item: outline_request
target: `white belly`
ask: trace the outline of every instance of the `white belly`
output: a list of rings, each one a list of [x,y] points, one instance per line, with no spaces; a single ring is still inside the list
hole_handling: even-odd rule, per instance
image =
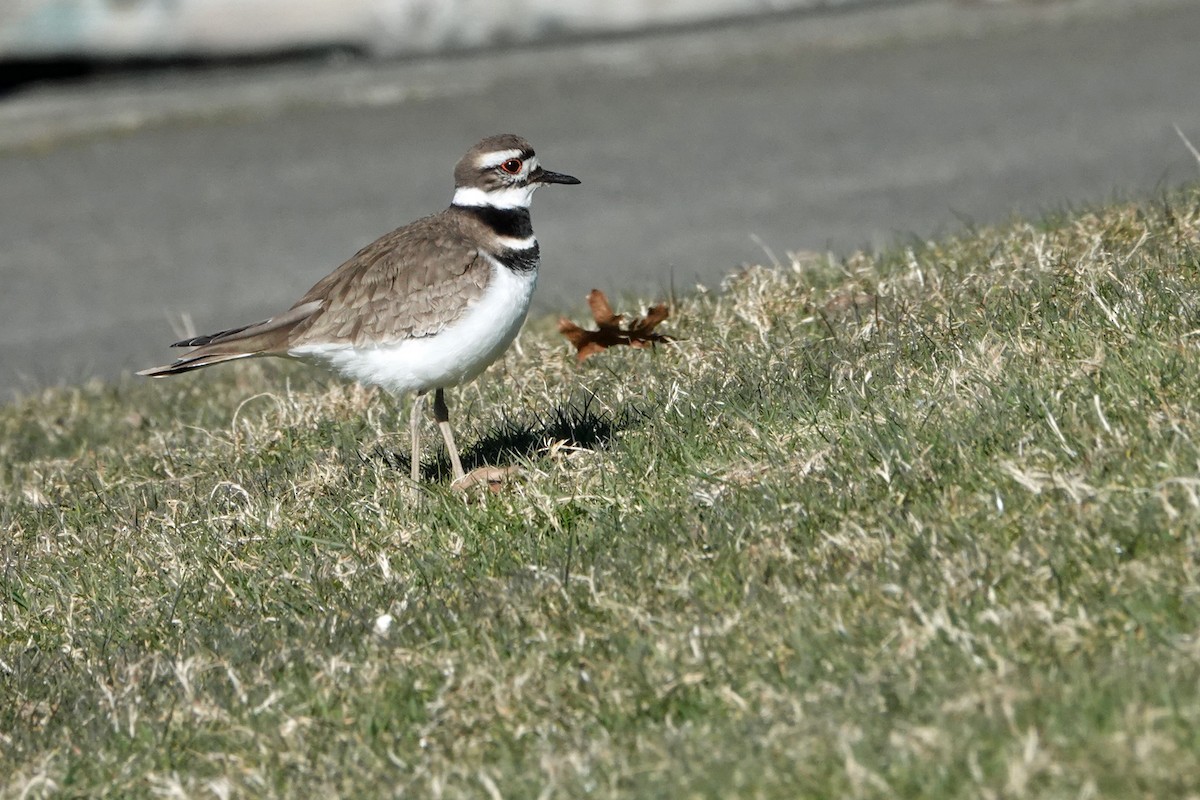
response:
[[[483,295],[474,302],[464,316],[438,334],[375,347],[359,347],[337,344],[310,344],[289,351],[292,356],[330,368],[345,377],[364,384],[377,385],[394,394],[451,387],[468,381],[478,376],[507,349],[517,334],[526,316],[536,282],[536,270],[517,273],[494,261],[492,278]]]

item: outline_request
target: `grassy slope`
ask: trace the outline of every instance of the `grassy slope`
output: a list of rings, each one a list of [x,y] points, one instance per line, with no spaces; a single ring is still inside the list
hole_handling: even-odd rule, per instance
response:
[[[528,330],[501,367],[452,398],[468,463],[524,463],[524,477],[502,494],[450,492],[443,464],[427,463],[428,484],[408,483],[403,407],[284,364],[239,366],[175,380],[50,392],[0,413],[0,793],[140,795],[178,790],[196,796],[501,796],[1170,797],[1200,788],[1200,193],[1045,222],[984,231],[887,255],[750,270],[679,304],[669,328],[685,340],[654,352],[608,352],[578,369],[547,321]]]

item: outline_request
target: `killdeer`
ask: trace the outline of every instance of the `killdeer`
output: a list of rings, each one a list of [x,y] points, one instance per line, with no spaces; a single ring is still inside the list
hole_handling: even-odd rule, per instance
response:
[[[264,321],[176,342],[170,346],[194,348],[170,364],[137,373],[160,378],[239,359],[266,356],[288,357],[319,365],[364,384],[376,385],[393,394],[416,393],[410,419],[412,479],[419,479],[420,452],[419,431],[421,403],[429,391],[434,391],[434,414],[445,443],[456,482],[465,476],[449,420],[444,390],[476,378],[509,347],[525,319],[536,282],[540,256],[528,209],[535,189],[545,184],[580,184],[577,178],[543,169],[527,140],[507,133],[486,138],[470,149],[454,168],[455,190],[448,209],[394,230],[371,243],[315,285],[288,310]]]

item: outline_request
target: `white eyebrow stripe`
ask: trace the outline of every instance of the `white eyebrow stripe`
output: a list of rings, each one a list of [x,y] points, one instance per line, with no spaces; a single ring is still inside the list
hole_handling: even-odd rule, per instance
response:
[[[518,238],[502,236],[496,236],[494,241],[502,247],[512,250],[525,250],[530,249],[538,245],[536,237],[532,235],[524,238]]]
[[[520,149],[507,149],[509,150],[496,151],[488,154],[479,160],[478,165],[479,169],[486,169],[495,167],[510,159],[516,158],[520,159],[524,151]]]
[[[532,193],[537,188],[537,184],[528,184],[519,186],[512,186],[499,190],[486,191],[477,187],[460,187],[456,189],[452,201],[452,205],[468,207],[490,207],[502,209],[529,208]]]

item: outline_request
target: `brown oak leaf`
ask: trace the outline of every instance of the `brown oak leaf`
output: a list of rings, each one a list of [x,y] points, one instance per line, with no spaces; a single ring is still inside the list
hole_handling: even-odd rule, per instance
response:
[[[516,466],[499,467],[493,466],[484,466],[472,470],[450,485],[453,491],[465,491],[475,486],[484,486],[494,494],[500,493],[507,485],[512,483],[514,479],[520,472],[520,468]]]
[[[659,342],[668,343],[675,340],[669,335],[654,332],[654,328],[669,317],[667,303],[660,303],[650,308],[644,317],[636,317],[623,326],[624,315],[614,314],[608,299],[602,291],[594,288],[586,297],[599,330],[586,330],[565,318],[559,319],[558,330],[576,347],[578,364],[611,346],[624,345],[639,348],[651,346]]]

